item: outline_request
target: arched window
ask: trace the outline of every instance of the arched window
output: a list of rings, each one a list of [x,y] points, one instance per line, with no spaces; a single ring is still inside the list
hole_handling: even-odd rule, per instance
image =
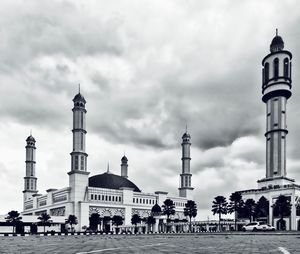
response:
[[[264,83],[267,83],[269,79],[269,63],[265,63],[264,68]]]
[[[284,69],[283,74],[284,72],[284,77],[287,78],[289,77],[289,60],[290,59],[286,58],[284,60]]]
[[[83,141],[84,137],[83,139],[83,133],[81,133],[80,138],[81,136],[80,147],[82,151],[83,149],[83,145],[84,139]]]
[[[274,72],[274,78],[277,79],[279,75],[279,59],[277,58],[275,58],[273,62]]]
[[[76,155],[75,158],[75,170],[78,170],[78,155]]]

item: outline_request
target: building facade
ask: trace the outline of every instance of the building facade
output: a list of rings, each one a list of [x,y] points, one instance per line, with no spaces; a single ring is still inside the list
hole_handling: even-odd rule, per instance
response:
[[[295,184],[295,180],[287,177],[286,160],[286,143],[288,131],[286,122],[287,116],[287,101],[291,96],[292,80],[291,76],[292,70],[292,53],[284,49],[284,43],[282,39],[278,34],[276,29],[276,35],[273,39],[270,46],[270,52],[262,61],[262,100],[266,105],[266,174],[264,178],[257,181],[258,185],[258,189],[253,189],[241,191],[243,199],[253,199],[257,202],[261,197],[265,197],[269,203],[269,213],[265,219],[279,230],[279,218],[274,209],[274,205],[277,199],[280,195],[284,195],[290,200],[291,208],[291,215],[284,218],[284,222],[287,230],[300,230],[300,186]]]
[[[31,134],[26,140],[26,175],[24,178],[24,204],[22,216],[36,216],[42,213],[47,213],[54,218],[67,218],[70,214],[74,215],[78,218],[77,231],[81,230],[84,226],[89,227],[90,223],[89,218],[94,213],[98,213],[102,219],[98,230],[110,231],[112,228],[112,217],[117,214],[124,219],[123,226],[130,226],[132,215],[137,214],[142,218],[146,218],[153,214],[152,212],[153,208],[159,206],[159,210],[166,199],[170,199],[174,201],[176,213],[173,217],[174,220],[181,221],[185,219],[183,212],[187,200],[192,199],[192,195],[190,161],[190,155],[191,137],[186,131],[182,138],[182,174],[180,175],[181,183],[179,190],[179,196],[170,196],[166,191],[157,191],[153,193],[146,193],[141,191],[128,177],[128,158],[124,155],[121,160],[121,164],[120,175],[112,174],[109,170],[109,166],[105,173],[92,176],[89,175],[87,164],[88,155],[86,152],[86,115],[87,111],[85,107],[86,103],[85,99],[80,92],[73,98],[73,127],[72,131],[73,137],[73,148],[71,152],[71,169],[68,173],[69,179],[69,186],[62,189],[48,189],[46,194],[39,194],[37,190],[36,166],[35,153],[36,151],[35,140]],[[156,223],[155,230],[159,230],[158,226],[159,222],[165,222],[166,217],[156,214]]]

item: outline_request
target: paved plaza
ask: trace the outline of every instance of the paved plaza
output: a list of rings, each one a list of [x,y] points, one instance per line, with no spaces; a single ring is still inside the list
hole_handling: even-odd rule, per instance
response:
[[[24,254],[29,253],[70,253],[74,254],[103,253],[113,254],[122,253],[151,253],[155,254],[160,253],[246,253],[276,253],[281,254],[296,253],[300,253],[300,234],[193,234],[181,235],[93,235],[87,236],[83,235],[77,236],[34,236],[12,237],[0,237],[0,253],[20,253]]]

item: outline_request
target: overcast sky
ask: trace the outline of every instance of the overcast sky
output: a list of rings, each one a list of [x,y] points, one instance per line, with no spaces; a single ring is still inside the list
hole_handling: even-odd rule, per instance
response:
[[[285,48],[293,53],[293,94],[287,105],[287,121],[289,132],[287,139],[287,166],[288,176],[300,182],[300,151],[298,144],[300,137],[300,73],[299,69],[300,49],[300,5],[298,1],[237,1],[166,1],[141,1],[13,1],[7,0],[0,3],[0,155],[0,215],[14,209],[22,211],[23,179],[25,172],[25,141],[31,129],[36,140],[38,189],[41,194],[50,188],[60,188],[68,186],[68,172],[70,168],[70,153],[72,149],[72,101],[80,82],[82,93],[87,101],[87,138],[88,168],[92,175],[103,173],[109,161],[111,173],[120,174],[120,160],[125,150],[129,161],[129,178],[144,192],[167,191],[172,195],[178,195],[179,177],[181,170],[181,137],[185,130],[186,122],[192,138],[191,157],[192,185],[200,219],[212,218],[211,205],[213,198],[218,195],[228,196],[234,191],[257,187],[256,181],[265,176],[265,106],[261,99],[261,60],[269,51],[269,46],[277,28],[285,43]]]

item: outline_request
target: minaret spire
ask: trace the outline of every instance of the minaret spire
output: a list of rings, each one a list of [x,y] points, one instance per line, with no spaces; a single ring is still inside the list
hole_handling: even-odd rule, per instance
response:
[[[26,159],[25,164],[26,162],[26,173],[24,179],[24,192],[23,190],[24,196],[24,202],[32,198],[32,196],[38,192],[37,189],[37,178],[35,173],[36,159],[35,152],[36,154],[36,148],[35,144],[36,142],[30,131],[30,135],[26,140]],[[26,207],[24,207],[25,211]]]
[[[85,107],[86,105],[86,101],[84,97],[80,92],[80,85],[78,85],[78,92],[73,99],[73,106],[72,110],[73,114],[73,127],[72,131],[73,137],[73,145],[71,154],[71,169],[68,173],[69,177],[70,197],[70,201],[71,199],[73,204],[69,208],[69,213],[74,215],[78,218],[81,218],[82,215],[81,204],[82,201],[86,200],[87,196],[86,194],[89,180],[88,179],[89,172],[87,170],[87,159],[88,155],[86,152],[86,115],[87,111]],[[83,225],[80,221],[77,226],[80,230]]]
[[[266,104],[266,115],[267,123],[265,136],[266,138],[266,178],[258,181],[260,187],[269,186],[274,181],[278,181],[273,184],[280,185],[284,182],[289,182],[293,180],[287,178],[286,165],[286,139],[288,132],[286,123],[287,115],[287,100],[292,96],[291,87],[292,80],[291,79],[291,63],[292,55],[288,50],[283,50],[284,46],[284,43],[282,39],[278,34],[278,30],[276,27],[276,35],[273,39],[270,46],[271,54],[268,54],[262,61],[263,68],[262,97],[263,102]]]
[[[87,159],[88,155],[86,152],[86,132],[87,134],[86,127],[86,121],[85,116],[87,112],[85,107],[86,101],[84,97],[80,93],[80,83],[78,86],[78,94],[73,98],[74,106],[72,110],[73,112],[73,150],[71,153],[72,160],[71,167],[71,172],[87,172]]]
[[[191,159],[190,155],[190,151],[191,141],[190,143],[191,138],[190,134],[187,131],[187,124],[186,127],[186,132],[183,134],[182,139],[182,145],[181,143],[182,149],[182,172],[180,175],[180,179],[179,196],[181,197],[185,197],[189,199],[192,199],[192,192],[194,188],[191,187],[191,179],[192,175],[190,169],[190,163]]]
[[[121,159],[121,176],[125,178],[128,178],[128,160],[125,154],[125,150],[124,152],[124,156]]]

